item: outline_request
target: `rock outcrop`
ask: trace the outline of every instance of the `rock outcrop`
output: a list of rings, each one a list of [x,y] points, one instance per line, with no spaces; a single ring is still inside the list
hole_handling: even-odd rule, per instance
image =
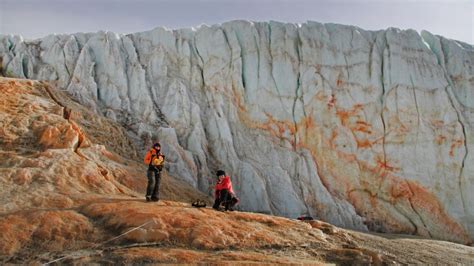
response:
[[[0,36],[0,53],[3,74],[12,76],[53,81],[81,103],[125,126],[137,145],[149,145],[151,139],[159,138],[170,157],[169,171],[202,191],[208,191],[213,170],[223,168],[232,175],[243,209],[292,217],[306,213],[337,225],[362,230],[413,234],[465,243],[471,242],[474,236],[474,187],[473,131],[474,119],[474,46],[423,32],[393,29],[373,32],[354,27],[310,22],[299,25],[274,22],[266,23],[234,21],[220,25],[178,30],[159,28],[145,32],[123,35],[107,32],[54,35],[28,42],[17,36]],[[72,131],[68,145],[77,145],[75,130],[69,125],[46,132],[44,145],[49,145],[47,139],[59,132]]]
[[[1,201],[0,212],[7,213],[28,209],[72,208],[87,201],[92,201],[105,195],[112,197],[143,197],[147,180],[145,175],[146,169],[137,158],[137,154],[124,129],[110,120],[96,115],[71,100],[61,92],[44,83],[0,78],[0,87],[3,96],[0,100],[0,181],[1,185],[0,194]],[[195,198],[204,196],[190,186],[166,175],[163,188],[166,198],[175,200],[180,199],[191,201]]]
[[[36,252],[65,250],[95,241],[93,236],[97,230],[92,221],[79,212],[79,208],[93,203],[143,199],[146,184],[145,167],[137,159],[137,154],[124,129],[109,119],[98,116],[70,99],[61,92],[42,82],[0,78],[0,158],[0,224],[0,257],[20,253],[31,248]],[[164,199],[185,201],[189,202],[197,198],[206,199],[205,195],[183,182],[165,174],[163,175],[161,194]]]

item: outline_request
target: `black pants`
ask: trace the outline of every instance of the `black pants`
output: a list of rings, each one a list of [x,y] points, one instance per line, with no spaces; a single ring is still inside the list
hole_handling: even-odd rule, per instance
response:
[[[158,200],[159,198],[159,189],[161,177],[161,173],[162,172],[157,169],[153,168],[149,168],[147,172],[148,184],[147,186],[146,197],[149,197],[154,200]]]
[[[229,192],[229,191],[224,189],[219,191],[218,196],[215,200],[213,207],[214,209],[218,209],[222,203],[223,205],[224,203],[225,210],[229,210],[230,209],[238,202],[237,198],[230,193]]]

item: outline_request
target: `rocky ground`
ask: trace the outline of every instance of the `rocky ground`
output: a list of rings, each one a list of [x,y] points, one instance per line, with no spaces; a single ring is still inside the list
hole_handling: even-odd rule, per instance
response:
[[[323,264],[327,263],[346,264],[474,264],[474,247],[401,235],[370,234],[342,229],[320,221],[303,222],[280,217],[238,211],[225,213],[206,208],[197,209],[189,205],[195,198],[210,199],[174,177],[165,174],[163,178],[162,199],[159,203],[148,203],[142,200],[146,179],[140,153],[133,148],[124,130],[112,121],[96,115],[72,101],[64,94],[45,83],[1,78],[0,83],[0,184],[0,263],[5,264],[67,263],[136,264],[148,263],[265,264],[283,263],[288,264]]]

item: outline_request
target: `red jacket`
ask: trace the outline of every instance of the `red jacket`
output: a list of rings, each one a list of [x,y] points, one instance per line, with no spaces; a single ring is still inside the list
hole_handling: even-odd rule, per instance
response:
[[[229,176],[225,176],[223,180],[222,181],[217,183],[215,187],[215,197],[217,197],[219,191],[225,189],[229,191],[229,193],[234,194],[231,181]]]

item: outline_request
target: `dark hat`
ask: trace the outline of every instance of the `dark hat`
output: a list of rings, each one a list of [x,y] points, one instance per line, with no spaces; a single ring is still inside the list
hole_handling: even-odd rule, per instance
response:
[[[218,177],[222,175],[226,176],[224,175],[226,175],[225,171],[221,170],[219,170],[216,172],[216,176]]]
[[[159,142],[155,142],[157,143],[153,144],[153,147],[160,147],[161,149],[161,146]]]

